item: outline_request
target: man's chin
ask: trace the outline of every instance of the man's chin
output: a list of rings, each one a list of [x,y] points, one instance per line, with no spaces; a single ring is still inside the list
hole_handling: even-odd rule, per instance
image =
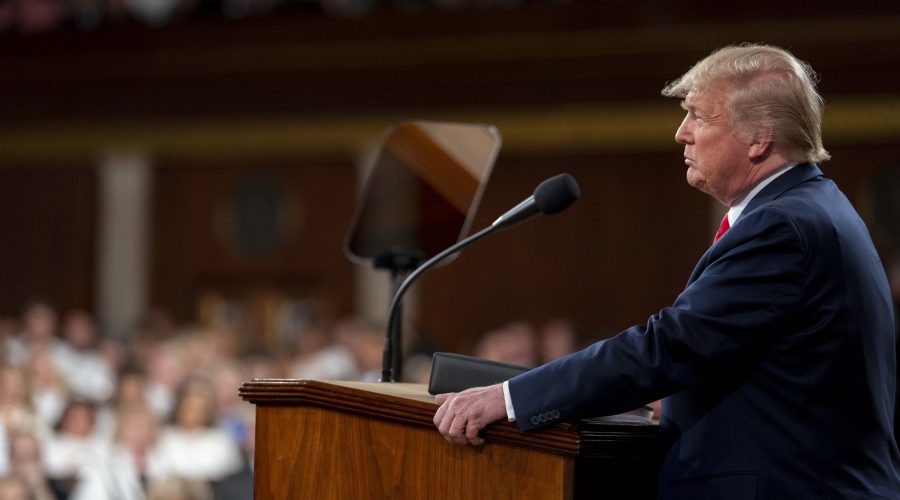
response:
[[[696,175],[692,168],[689,167],[686,173],[686,180],[689,185],[697,189],[705,192],[704,189],[706,184],[704,180]]]

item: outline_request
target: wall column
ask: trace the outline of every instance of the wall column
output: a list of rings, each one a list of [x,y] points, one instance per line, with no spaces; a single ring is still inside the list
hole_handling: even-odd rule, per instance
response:
[[[150,203],[152,172],[149,158],[145,154],[126,152],[109,153],[103,158],[99,168],[99,189],[97,263],[97,317],[106,334],[114,338],[121,338],[128,335],[145,314],[147,306],[148,287]]]

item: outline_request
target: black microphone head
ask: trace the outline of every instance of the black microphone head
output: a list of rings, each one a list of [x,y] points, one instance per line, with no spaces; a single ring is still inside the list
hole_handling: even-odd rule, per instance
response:
[[[537,186],[533,195],[535,203],[541,213],[550,215],[558,213],[566,209],[580,197],[580,189],[574,178],[568,174],[561,174],[547,179]]]

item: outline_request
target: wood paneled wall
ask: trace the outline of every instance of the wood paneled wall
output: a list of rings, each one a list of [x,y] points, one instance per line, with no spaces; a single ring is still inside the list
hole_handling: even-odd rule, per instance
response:
[[[313,316],[336,317],[352,313],[353,265],[343,256],[343,238],[354,208],[356,188],[355,168],[351,163],[306,162],[296,159],[259,158],[229,164],[163,164],[154,171],[151,276],[153,305],[171,310],[181,322],[196,318],[204,296],[218,295],[221,299],[252,308],[255,301],[297,301],[310,308]],[[271,325],[248,325],[254,333],[272,335]]]
[[[26,302],[33,299],[49,300],[60,309],[79,308],[90,308],[94,302],[97,181],[94,169],[73,166],[42,168],[0,168],[0,281],[0,314],[18,316]]]
[[[539,180],[565,170],[582,184],[583,198],[566,213],[501,232],[465,251],[456,262],[431,272],[419,284],[421,311],[414,321],[435,347],[464,351],[478,333],[514,318],[541,322],[556,316],[570,317],[587,336],[597,339],[639,322],[673,300],[708,242],[713,203],[684,183],[679,147],[670,140],[678,119],[677,106],[658,97],[659,89],[715,47],[741,40],[764,41],[788,47],[817,68],[827,102],[825,140],[835,159],[825,169],[866,212],[866,186],[880,168],[892,168],[900,154],[900,51],[899,10],[885,11],[781,6],[776,10],[753,9],[754,23],[735,22],[743,16],[661,2],[610,2],[563,3],[518,9],[396,15],[385,13],[361,20],[290,14],[240,21],[194,20],[163,29],[115,26],[88,33],[65,32],[35,37],[0,36],[0,167],[0,227],[6,243],[0,253],[3,280],[0,308],[17,308],[24,296],[57,282],[61,302],[90,305],[93,296],[94,174],[88,169],[57,170],[56,165],[90,165],[106,150],[131,147],[155,157],[151,302],[173,309],[182,320],[197,312],[199,296],[211,288],[236,297],[258,288],[297,297],[317,297],[323,314],[340,315],[353,311],[353,269],[340,248],[355,205],[354,165],[362,147],[395,121],[410,118],[496,121],[507,140],[474,226],[483,226],[532,192]],[[273,251],[252,255],[231,240],[235,215],[229,211],[243,182],[269,178],[281,187],[288,217]]]

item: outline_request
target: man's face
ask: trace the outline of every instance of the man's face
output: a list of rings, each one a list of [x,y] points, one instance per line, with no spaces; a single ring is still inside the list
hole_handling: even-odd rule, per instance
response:
[[[710,89],[699,92],[691,91],[681,105],[688,112],[676,132],[676,142],[685,145],[684,156],[687,167],[687,182],[692,186],[712,196],[725,205],[730,206],[737,201],[751,188],[750,169],[750,161],[748,151],[749,144],[740,140],[730,123],[725,108],[726,91],[719,89]]]

